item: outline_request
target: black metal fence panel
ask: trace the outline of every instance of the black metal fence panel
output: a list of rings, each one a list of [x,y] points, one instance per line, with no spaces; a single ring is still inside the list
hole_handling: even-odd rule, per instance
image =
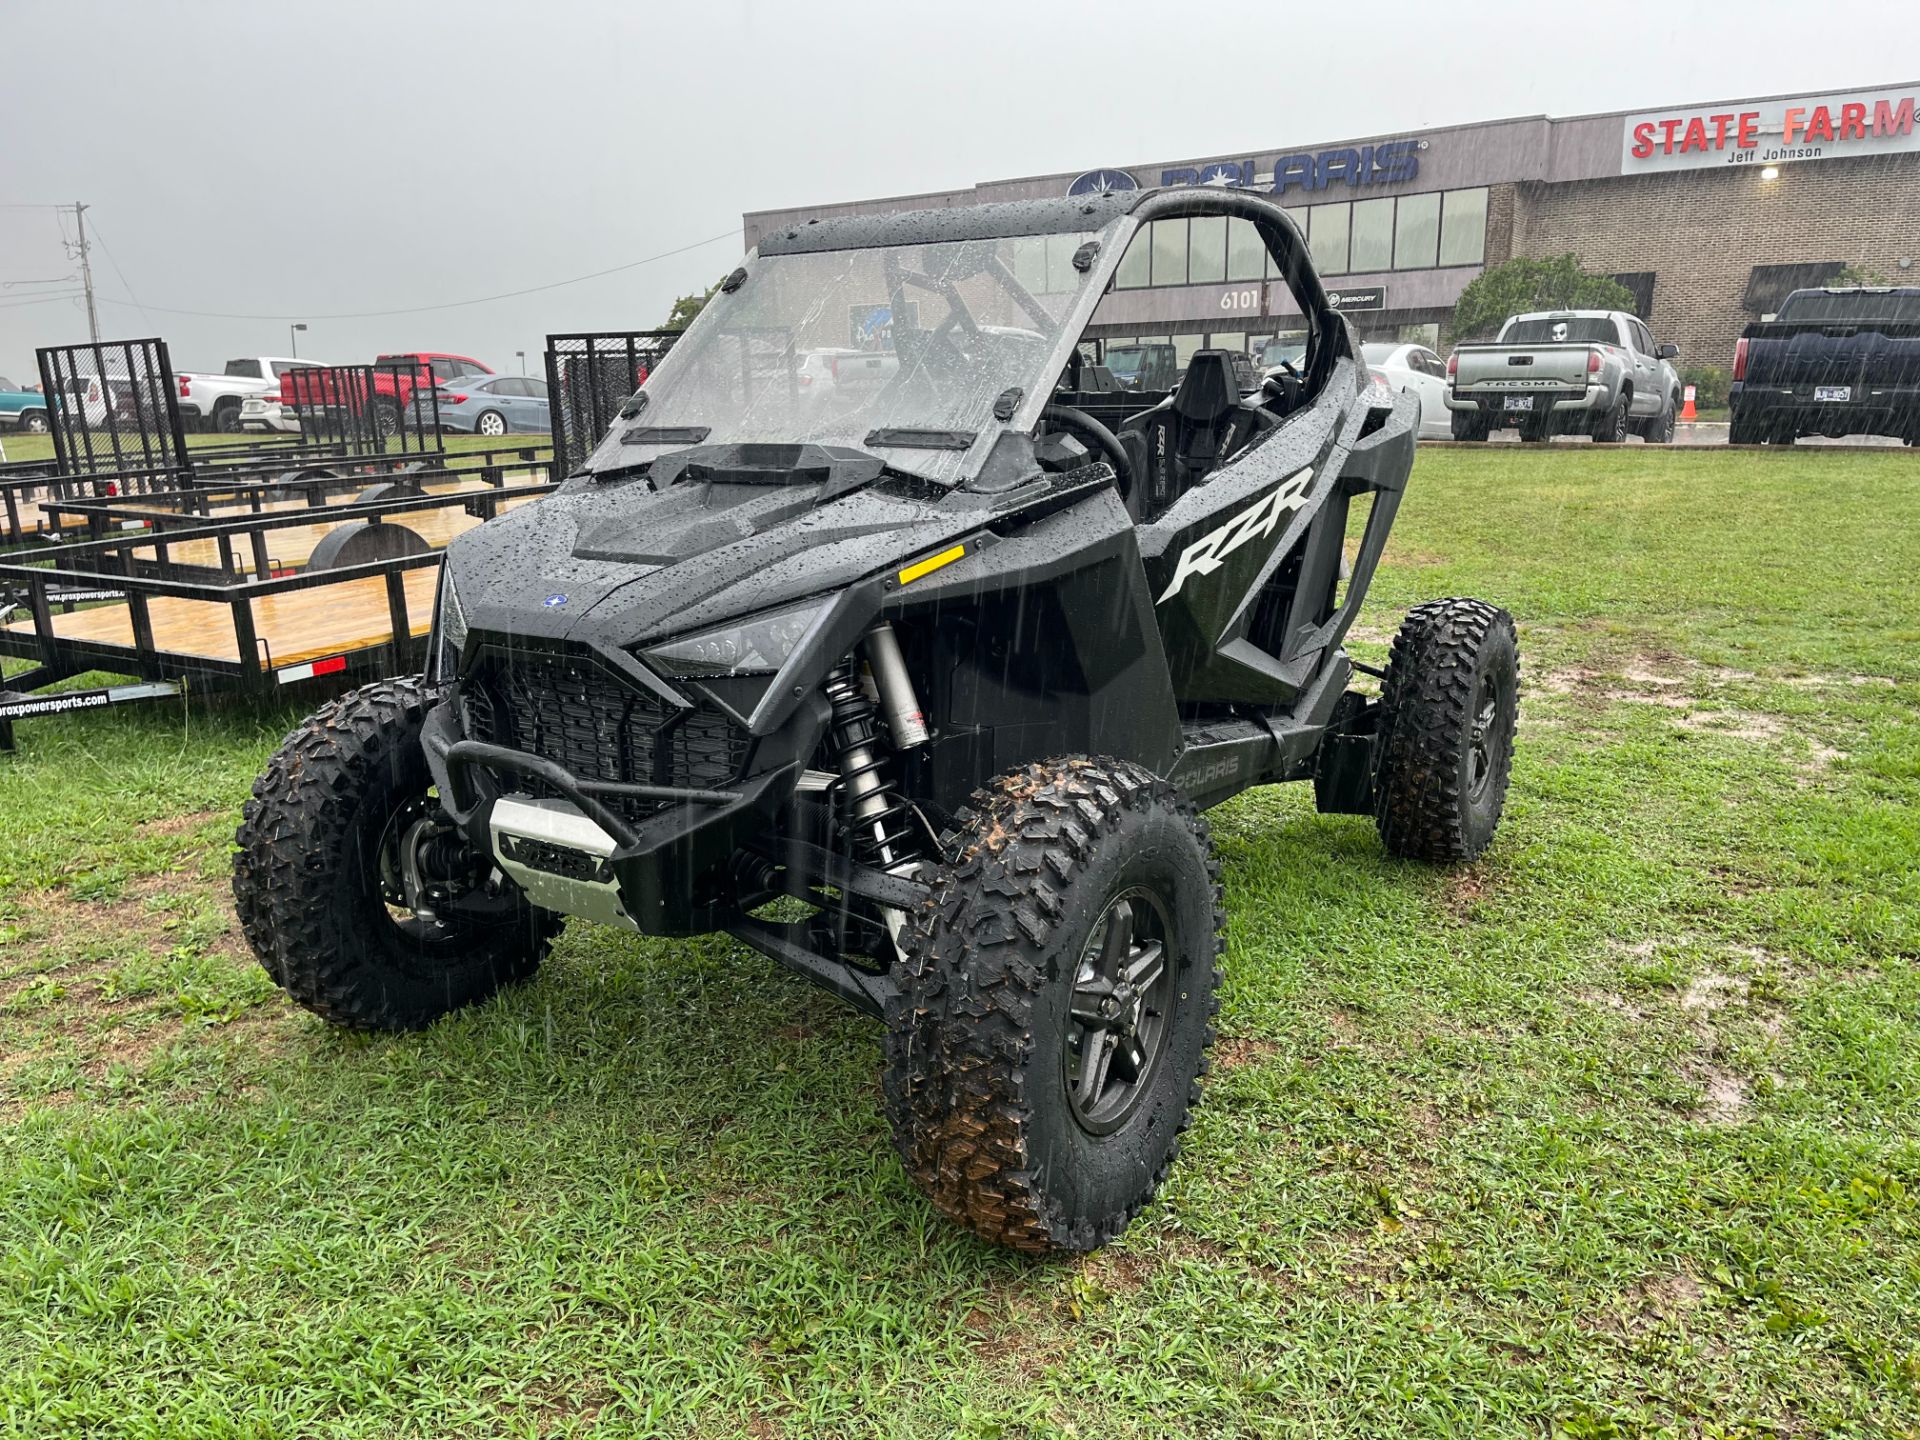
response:
[[[165,341],[154,338],[40,348],[36,353],[48,406],[58,471],[63,477],[113,473],[135,477],[138,484],[168,483],[189,469],[177,389]]]
[[[609,430],[623,405],[642,385],[679,336],[677,330],[548,335],[545,360],[549,394],[555,473],[564,476],[579,468]]]
[[[288,371],[282,378],[282,404],[301,425],[302,446],[351,457],[440,453],[444,447],[440,429],[438,395],[430,369],[405,362],[305,367]]]

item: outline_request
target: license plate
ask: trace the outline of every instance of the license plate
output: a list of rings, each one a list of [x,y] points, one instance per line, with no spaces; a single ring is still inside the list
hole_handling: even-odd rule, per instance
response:
[[[1510,411],[1531,411],[1534,407],[1535,397],[1529,395],[1525,396],[1506,396],[1504,404],[1506,409]]]
[[[1851,398],[1851,386],[1816,386],[1814,399],[1818,402],[1848,402]]]

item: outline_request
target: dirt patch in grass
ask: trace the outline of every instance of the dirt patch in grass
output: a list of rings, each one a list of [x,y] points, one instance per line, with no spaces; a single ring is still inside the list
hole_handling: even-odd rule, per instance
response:
[[[217,820],[236,824],[236,817],[228,810],[201,811],[150,820],[135,826],[136,832],[142,835],[175,838],[191,836]]]
[[[1482,901],[1486,899],[1492,888],[1492,882],[1485,872],[1475,869],[1448,871],[1443,881],[1441,904],[1443,910],[1454,919],[1463,922],[1472,920]]]
[[[1721,685],[1758,679],[1752,672],[1699,664],[1668,653],[1637,652],[1614,670],[1577,665],[1546,671],[1525,685],[1533,693],[1566,697],[1583,710],[1596,713],[1614,704],[1650,705],[1675,712],[1675,724],[1689,732],[1738,740],[1776,750],[1794,750],[1794,766],[1806,777],[1818,777],[1848,753],[1817,738],[1800,725],[1776,715],[1733,705],[1711,692]]]
[[[1680,997],[1683,1011],[1698,1013],[1710,1013],[1725,1008],[1728,1004],[1744,1003],[1750,991],[1750,983],[1742,977],[1708,971],[1692,980]]]
[[[1262,1062],[1280,1055],[1283,1049],[1278,1042],[1261,1037],[1219,1037],[1211,1052],[1212,1067],[1217,1071],[1229,1071]]]

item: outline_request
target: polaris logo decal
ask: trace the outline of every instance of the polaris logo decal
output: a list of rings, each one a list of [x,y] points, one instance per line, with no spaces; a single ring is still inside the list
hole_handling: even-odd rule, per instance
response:
[[[1218,570],[1232,553],[1251,541],[1272,534],[1284,517],[1302,508],[1315,471],[1309,467],[1290,477],[1272,492],[1186,548],[1179,558],[1171,582],[1155,604],[1164,603],[1180,592],[1188,576],[1210,574]]]

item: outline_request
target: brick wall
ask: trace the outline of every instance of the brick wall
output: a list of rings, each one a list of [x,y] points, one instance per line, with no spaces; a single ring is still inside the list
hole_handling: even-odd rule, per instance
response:
[[[1656,271],[1651,325],[1658,338],[1681,345],[1680,365],[1729,366],[1738,332],[1754,317],[1741,308],[1751,269],[1756,264],[1838,261],[1854,263],[1895,283],[1920,284],[1920,154],[1783,164],[1778,180],[1763,181],[1757,167],[1730,167],[1552,185],[1529,183],[1516,186],[1511,253],[1540,259],[1572,251],[1588,270],[1612,273]],[[1490,206],[1488,262],[1494,264],[1494,211]],[[1916,262],[1912,269],[1899,269],[1902,257]]]

